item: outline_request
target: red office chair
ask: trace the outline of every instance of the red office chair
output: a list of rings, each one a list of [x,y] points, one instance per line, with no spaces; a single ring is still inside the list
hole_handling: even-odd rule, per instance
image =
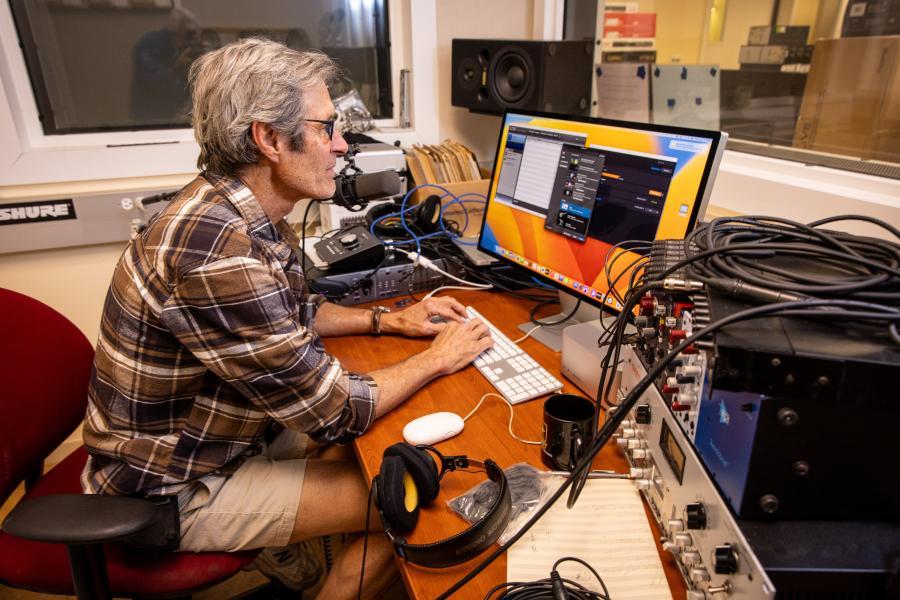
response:
[[[0,429],[0,505],[24,479],[27,492],[7,518],[0,533],[0,584],[46,593],[76,595],[80,598],[187,596],[229,578],[256,557],[256,551],[232,553],[140,552],[113,542],[155,538],[160,547],[175,537],[159,518],[159,507],[146,499],[82,495],[79,477],[87,455],[82,446],[42,477],[43,459],[79,425],[84,416],[93,357],[92,345],[74,325],[50,307],[21,294],[0,288]]]

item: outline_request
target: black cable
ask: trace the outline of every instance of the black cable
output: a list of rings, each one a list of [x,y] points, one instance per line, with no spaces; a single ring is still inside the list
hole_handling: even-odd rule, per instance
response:
[[[528,582],[506,582],[493,587],[485,596],[485,600],[491,600],[494,594],[506,588],[505,592],[495,598],[499,600],[610,600],[609,592],[603,580],[594,568],[586,562],[576,557],[563,557],[555,562],[551,570],[549,578]],[[588,569],[599,582],[602,592],[596,592],[575,581],[561,578],[557,569],[560,564],[569,561],[579,563]]]
[[[900,301],[900,245],[888,241],[817,229],[817,225],[842,220],[862,220],[878,224],[894,234],[894,227],[873,218],[850,215],[834,217],[806,225],[773,217],[730,217],[717,219],[698,228],[685,239],[685,255],[690,258],[711,250],[719,250],[698,261],[693,268],[698,275],[709,277],[730,277],[767,288],[815,296],[844,297],[873,300]],[[756,249],[748,253],[740,250],[749,246]],[[782,261],[772,265],[772,259],[778,257]]]
[[[828,299],[787,302],[757,306],[734,313],[715,322],[687,337],[674,347],[670,353],[661,358],[635,386],[616,411],[611,413],[587,450],[585,455],[559,488],[532,516],[521,529],[462,578],[437,598],[441,600],[449,597],[481,572],[523,536],[554,504],[572,485],[576,479],[589,470],[594,459],[612,436],[626,416],[646,390],[666,368],[670,362],[686,348],[697,340],[729,324],[740,321],[764,317],[788,310],[799,309],[839,307],[863,309],[882,308],[871,303],[849,300],[832,300]],[[636,304],[637,300],[644,293],[636,294],[628,302]],[[570,494],[568,505],[571,507],[578,498]],[[900,310],[896,310],[896,318],[900,321]]]
[[[303,214],[301,229],[301,271],[306,279],[307,275],[307,269],[306,265],[307,259],[305,250],[306,234],[307,222],[309,211],[315,200],[309,200]]]
[[[541,326],[550,327],[559,325],[572,319],[579,309],[582,302],[581,298],[578,298],[575,307],[567,314],[554,321],[547,322],[536,319],[535,316],[538,310],[543,306],[553,303],[553,300],[546,300],[538,303],[530,310],[529,317],[531,323]]]
[[[357,600],[361,600],[362,596],[367,549],[371,512],[371,508],[373,500],[373,495],[374,485],[369,490],[367,501],[367,505],[364,536],[364,542],[362,556],[362,565],[361,563]]]

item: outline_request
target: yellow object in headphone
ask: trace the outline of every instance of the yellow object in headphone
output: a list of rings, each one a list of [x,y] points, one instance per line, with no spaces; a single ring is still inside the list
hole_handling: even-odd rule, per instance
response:
[[[413,479],[409,473],[404,473],[403,478],[403,483],[405,492],[404,501],[405,507],[408,512],[414,511],[418,505],[418,491]]]

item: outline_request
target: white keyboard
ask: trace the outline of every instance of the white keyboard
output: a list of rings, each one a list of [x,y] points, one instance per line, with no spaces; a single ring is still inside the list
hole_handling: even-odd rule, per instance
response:
[[[502,395],[512,404],[516,404],[558,391],[562,388],[562,384],[540,365],[472,307],[465,308],[470,318],[478,318],[487,325],[494,341],[494,346],[477,357],[473,362],[476,367]]]

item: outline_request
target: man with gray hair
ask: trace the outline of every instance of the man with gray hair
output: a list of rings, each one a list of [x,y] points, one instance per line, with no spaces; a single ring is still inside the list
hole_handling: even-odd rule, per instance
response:
[[[368,487],[345,445],[435,377],[457,371],[493,344],[484,323],[464,320],[465,308],[452,298],[429,299],[397,312],[340,307],[308,293],[297,253],[297,237],[284,219],[300,199],[332,197],[335,160],[348,146],[335,127],[334,110],[326,85],[338,71],[321,52],[297,52],[270,41],[249,38],[201,56],[191,68],[193,127],[201,149],[198,164],[202,172],[128,244],[114,272],[104,308],[84,430],[90,456],[81,479],[86,493],[177,497],[181,521],[181,550],[197,551],[279,547],[327,534],[361,532],[365,527]],[[366,374],[350,373],[324,349],[320,336],[381,333],[435,337],[427,349],[396,365]],[[354,597],[362,560],[362,540],[358,536],[344,546],[322,588],[321,598]],[[370,538],[365,568],[365,595],[374,597],[394,576],[391,545],[383,535]],[[377,517],[369,529],[380,530]]]

